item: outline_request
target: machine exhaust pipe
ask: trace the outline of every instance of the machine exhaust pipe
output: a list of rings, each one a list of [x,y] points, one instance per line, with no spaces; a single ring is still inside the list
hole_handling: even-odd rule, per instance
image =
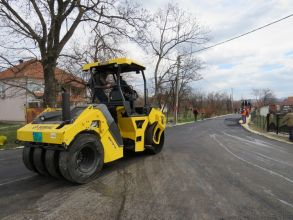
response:
[[[62,120],[65,122],[69,122],[71,120],[70,107],[70,96],[68,92],[63,88],[62,89],[62,101],[61,105],[62,109]]]

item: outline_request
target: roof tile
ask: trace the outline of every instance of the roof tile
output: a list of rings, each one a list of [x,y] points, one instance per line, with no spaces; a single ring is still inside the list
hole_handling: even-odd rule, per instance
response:
[[[44,74],[42,64],[39,60],[33,59],[24,62],[0,72],[0,80],[3,80],[28,77],[28,78],[33,79],[44,79]],[[55,70],[55,77],[58,82],[59,83],[63,84],[70,83],[72,87],[73,86],[78,87],[84,87],[85,83],[82,79],[56,67]]]

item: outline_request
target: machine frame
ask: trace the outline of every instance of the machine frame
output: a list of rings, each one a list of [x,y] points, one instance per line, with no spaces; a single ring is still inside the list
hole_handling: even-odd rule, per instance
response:
[[[93,78],[93,69],[97,69],[100,71],[109,71],[114,74],[116,81],[116,85],[121,96],[121,101],[114,101],[110,100],[106,103],[92,103],[88,105],[70,108],[69,94],[65,91],[62,92],[62,109],[48,108],[43,112],[32,122],[17,130],[17,139],[25,145],[23,152],[23,161],[27,168],[40,174],[45,175],[50,175],[58,178],[62,177],[72,182],[79,183],[85,183],[96,177],[99,172],[102,168],[104,164],[122,158],[125,150],[131,150],[137,152],[147,151],[153,154],[159,153],[162,149],[164,142],[164,132],[166,125],[166,119],[163,113],[157,108],[151,107],[148,103],[146,81],[144,73],[145,67],[125,58],[119,58],[103,63],[96,62],[84,65],[83,70],[89,72]],[[144,106],[135,108],[133,112],[129,110],[129,101],[125,98],[121,87],[120,74],[133,71],[142,74],[144,83]],[[96,85],[92,84],[91,90],[94,90]]]

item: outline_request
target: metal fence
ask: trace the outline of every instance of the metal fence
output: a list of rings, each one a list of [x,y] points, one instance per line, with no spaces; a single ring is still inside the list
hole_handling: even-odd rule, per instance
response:
[[[43,111],[44,111],[44,108],[26,108],[25,111],[26,123],[30,123],[31,122]]]
[[[288,127],[284,124],[283,117],[286,115],[281,113],[271,114],[267,114],[267,116],[262,116],[257,112],[252,112],[251,115],[251,120],[256,127],[258,127],[258,128],[268,132],[275,132],[276,134],[281,133],[289,133]]]
[[[286,114],[278,113],[276,114],[268,114],[267,117],[267,131],[276,131],[277,135],[279,132],[284,133],[289,133],[289,129],[288,129],[287,125],[284,124],[284,120],[283,119]]]
[[[251,121],[256,127],[265,131],[267,130],[267,117],[259,115],[257,112],[251,112]]]

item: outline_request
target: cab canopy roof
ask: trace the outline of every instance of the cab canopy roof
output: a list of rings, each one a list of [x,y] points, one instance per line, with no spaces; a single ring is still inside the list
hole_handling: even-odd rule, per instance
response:
[[[121,73],[128,72],[145,70],[145,67],[139,64],[134,61],[127,58],[116,58],[105,62],[99,62],[89,63],[84,65],[82,70],[85,71],[87,71],[93,69],[97,70],[99,72],[116,72],[118,68],[118,65],[121,69]]]

